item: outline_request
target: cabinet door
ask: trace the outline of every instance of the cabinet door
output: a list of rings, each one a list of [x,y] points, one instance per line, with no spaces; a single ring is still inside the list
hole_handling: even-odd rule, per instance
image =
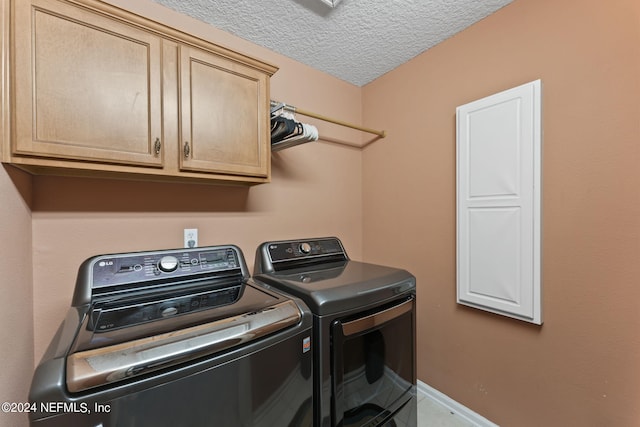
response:
[[[541,268],[541,82],[539,80],[457,107],[457,297],[459,303],[538,324],[542,324]]]
[[[109,163],[154,166],[162,166],[161,127],[161,38],[96,11],[62,1],[52,0],[15,1],[15,76],[16,137],[12,149],[13,154],[53,158],[96,161]]]
[[[197,48],[181,46],[181,138],[180,166],[181,170],[221,173],[261,177],[268,177],[269,169],[268,112],[268,78],[264,73],[241,63]]]

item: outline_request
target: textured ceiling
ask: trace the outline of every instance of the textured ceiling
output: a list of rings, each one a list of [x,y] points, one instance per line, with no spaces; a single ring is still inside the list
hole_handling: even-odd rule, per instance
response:
[[[508,4],[514,0],[343,0],[334,9],[319,0],[153,0],[156,2],[210,24],[218,28],[267,48],[358,86],[366,84]]]

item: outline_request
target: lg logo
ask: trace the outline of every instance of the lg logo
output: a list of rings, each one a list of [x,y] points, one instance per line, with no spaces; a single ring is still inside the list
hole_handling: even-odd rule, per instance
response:
[[[110,266],[112,266],[114,264],[113,260],[108,260],[104,261],[100,261],[98,265],[101,267]]]

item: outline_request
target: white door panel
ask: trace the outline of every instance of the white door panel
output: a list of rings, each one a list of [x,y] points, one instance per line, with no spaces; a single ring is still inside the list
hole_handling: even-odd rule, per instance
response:
[[[541,199],[540,194],[541,170],[541,110],[541,85],[540,80],[461,106],[457,110],[457,299],[459,303],[502,314],[538,324],[542,323],[541,307],[540,250]]]

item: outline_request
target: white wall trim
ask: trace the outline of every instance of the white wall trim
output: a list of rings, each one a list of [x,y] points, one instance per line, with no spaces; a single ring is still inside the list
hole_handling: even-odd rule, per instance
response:
[[[466,421],[478,427],[497,427],[499,426],[444,394],[434,388],[419,380],[418,379],[417,384],[418,395],[421,394],[440,404]]]

